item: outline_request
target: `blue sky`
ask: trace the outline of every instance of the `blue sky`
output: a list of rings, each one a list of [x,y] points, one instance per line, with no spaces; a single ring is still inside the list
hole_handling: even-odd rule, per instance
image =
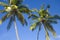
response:
[[[50,14],[53,15],[57,14],[60,15],[60,5],[59,7],[60,3],[60,0],[24,0],[23,4],[29,5],[27,6],[31,9],[36,8],[39,10],[41,5],[44,4],[47,6],[49,3],[51,6],[51,8],[49,10]],[[36,28],[36,30],[32,32],[29,28],[31,24],[30,23],[31,20],[30,19],[26,21],[28,21],[28,26],[24,26],[24,28],[21,24],[21,22],[20,24],[18,20],[17,22],[18,30],[20,39],[23,40],[36,40],[36,38],[37,34],[36,36],[38,28],[37,30]],[[11,29],[7,32],[6,28],[8,23],[6,23],[10,20],[6,20],[1,26],[0,24],[0,40],[16,40],[16,37],[14,28],[14,24],[12,24]],[[58,19],[58,24],[53,24],[53,28],[54,28],[57,34],[57,38],[54,39],[54,38],[50,32],[50,39],[53,40],[60,40],[60,31],[59,33],[60,27],[60,21]],[[45,34],[43,26],[42,27],[42,28],[40,32],[39,39],[40,40],[45,40]],[[6,1],[4,0],[0,0],[0,1],[4,2],[3,1],[7,3],[7,0]],[[27,20],[27,18],[29,16],[24,15]],[[4,14],[0,14],[0,17],[4,16],[2,15]],[[2,9],[4,8],[0,6],[0,9]]]

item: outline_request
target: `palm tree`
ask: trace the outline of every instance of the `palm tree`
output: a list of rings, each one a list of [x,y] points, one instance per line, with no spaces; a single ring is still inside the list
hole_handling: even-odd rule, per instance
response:
[[[56,37],[56,33],[51,24],[53,23],[57,24],[57,19],[60,19],[60,16],[57,15],[51,16],[48,11],[48,8],[50,8],[49,4],[46,9],[44,9],[44,5],[43,5],[40,10],[34,9],[35,10],[32,10],[36,12],[40,15],[38,16],[34,14],[33,14],[30,16],[28,17],[33,19],[31,20],[35,20],[33,24],[30,26],[30,30],[34,31],[37,27],[38,25],[38,31],[37,36],[37,40],[39,39],[39,32],[41,29],[41,25],[43,25],[46,33],[46,37],[45,35],[46,39],[46,40],[50,40],[48,31],[50,31],[52,33],[54,37]]]
[[[10,19],[7,27],[7,29],[8,31],[11,27],[12,22],[14,22],[14,25],[16,26],[14,26],[16,33],[17,40],[20,40],[18,35],[18,31],[16,23],[16,19],[15,18],[17,17],[19,21],[20,21],[22,25],[26,24],[27,26],[27,23],[22,14],[22,13],[26,13],[29,14],[31,12],[27,6],[23,5],[22,4],[23,0],[9,0],[8,2],[10,3],[7,4],[3,2],[0,2],[0,5],[3,6],[4,6],[4,10],[0,10],[0,14],[1,12],[3,15],[4,12],[8,13],[4,15],[0,21],[0,24],[3,23],[6,19]]]

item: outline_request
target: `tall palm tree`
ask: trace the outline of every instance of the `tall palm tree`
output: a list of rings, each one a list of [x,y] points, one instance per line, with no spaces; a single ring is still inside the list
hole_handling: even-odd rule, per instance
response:
[[[46,33],[46,37],[45,35],[46,39],[46,40],[50,40],[48,31],[49,31],[54,35],[52,36],[56,37],[56,33],[51,24],[53,23],[57,24],[57,19],[60,19],[60,16],[57,15],[51,16],[48,11],[48,8],[50,8],[49,4],[46,9],[44,9],[44,5],[43,5],[40,10],[34,9],[35,10],[32,10],[36,12],[40,15],[38,16],[34,14],[33,14],[30,16],[28,17],[33,19],[31,20],[36,20],[34,22],[30,27],[31,30],[33,31],[38,27],[37,40],[39,39],[39,32],[41,29],[41,25],[43,25]]]
[[[0,10],[0,14],[1,12],[3,15],[4,12],[8,13],[4,15],[0,21],[0,24],[4,22],[6,19],[10,19],[9,23],[8,24],[7,29],[8,31],[11,27],[12,22],[14,22],[14,25],[16,26],[14,26],[16,33],[17,40],[20,40],[18,35],[18,31],[16,23],[16,19],[15,19],[17,16],[18,20],[23,24],[21,25],[27,24],[27,23],[22,14],[23,13],[28,13],[29,14],[31,12],[27,6],[23,5],[22,6],[22,1],[24,0],[9,0],[8,2],[10,3],[7,4],[3,2],[0,2],[0,5],[3,6],[4,6],[4,10]]]

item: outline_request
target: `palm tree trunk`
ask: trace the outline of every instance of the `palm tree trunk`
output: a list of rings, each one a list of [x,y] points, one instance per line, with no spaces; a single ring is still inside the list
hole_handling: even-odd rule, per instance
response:
[[[14,25],[16,26],[14,26],[16,34],[17,40],[21,40],[19,38],[18,32],[18,29],[16,23],[16,21],[14,21]]]

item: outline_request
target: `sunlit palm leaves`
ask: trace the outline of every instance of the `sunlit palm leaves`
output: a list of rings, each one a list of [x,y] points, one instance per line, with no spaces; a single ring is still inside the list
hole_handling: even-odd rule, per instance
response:
[[[33,31],[34,29],[36,29],[37,26],[36,25],[38,25],[38,27],[41,27],[42,24],[44,25],[44,28],[46,32],[46,40],[50,40],[48,31],[50,31],[53,34],[54,37],[56,36],[56,33],[52,26],[51,23],[54,23],[57,24],[57,19],[60,19],[60,16],[57,15],[52,16],[49,14],[49,12],[48,12],[48,8],[51,8],[49,7],[49,4],[46,9],[42,8],[40,10],[36,10],[36,9],[33,10],[39,14],[39,16],[37,16],[37,19],[36,16],[32,15],[29,18],[31,17],[33,19],[39,22],[40,24],[34,23],[31,26],[30,28]],[[39,35],[39,30],[37,35]],[[38,37],[37,37],[37,40],[38,40]],[[35,17],[35,18],[34,17]],[[41,24],[41,25],[40,24]]]
[[[4,6],[4,7],[8,6],[8,4],[1,2],[0,1],[0,6]]]
[[[9,2],[8,0],[9,4],[16,5],[22,4],[23,0],[9,0]]]
[[[0,14],[1,13],[7,12],[4,10],[0,10]]]
[[[24,18],[22,14],[17,10],[18,13],[16,14],[17,18],[21,21],[22,24],[24,24]]]
[[[7,13],[1,18],[0,23],[0,24],[5,21],[5,20],[9,18],[10,19],[8,24],[7,29],[8,31],[11,27],[13,21],[14,23],[15,26],[14,26],[16,34],[17,40],[21,40],[20,39],[18,35],[18,30],[16,24],[16,19],[15,18],[17,17],[19,21],[20,21],[22,25],[26,24],[27,26],[27,23],[26,18],[25,20],[22,14],[23,12],[29,14],[30,14],[31,10],[30,12],[29,8],[26,7],[28,6],[25,6],[22,4],[23,0],[9,0],[8,3],[9,4],[3,3],[5,2],[0,2],[0,5],[4,7],[4,10],[0,10],[0,12],[1,14],[5,12]]]
[[[46,37],[46,40],[50,40],[48,31],[45,26]]]
[[[21,22],[23,25],[26,23],[27,26],[27,23],[22,14],[23,12],[29,14],[31,11],[29,10],[29,8],[27,8],[27,6],[22,5],[21,3],[23,2],[23,0],[9,0],[9,4],[3,3],[3,2],[0,2],[0,4],[1,6],[4,6],[4,10],[0,10],[0,13],[7,12],[7,14],[3,16],[2,19],[0,20],[0,23],[4,22],[7,19],[10,18],[10,20],[11,22],[9,22],[8,26],[11,25],[11,23],[12,21],[11,21],[11,16],[12,18],[15,19],[15,16],[17,17],[19,21],[21,21]],[[7,27],[9,29],[10,27],[9,28]],[[19,3],[20,3],[20,4]],[[18,5],[19,4],[19,5]]]
[[[31,25],[30,29],[33,31],[37,28],[38,25],[39,30],[38,28],[37,40],[38,40],[39,32],[41,28],[42,23],[44,26],[44,28],[46,32],[46,40],[50,40],[48,31],[50,31],[53,35],[55,38],[56,34],[56,33],[51,24],[52,23],[58,24],[57,23],[57,19],[60,19],[60,16],[57,15],[51,16],[48,11],[48,8],[50,8],[49,4],[45,10],[44,7],[46,5],[41,6],[41,8],[42,9],[38,10],[35,9],[31,11],[27,6],[23,5],[22,4],[23,0],[9,0],[9,3],[8,4],[1,2],[0,3],[1,6],[4,6],[4,10],[0,10],[0,13],[2,13],[6,12],[7,14],[4,15],[0,21],[0,24],[6,20],[6,19],[10,18],[7,28],[9,30],[11,27],[12,22],[15,21],[16,16],[20,22],[21,20],[22,25],[26,24],[27,26],[27,23],[22,14],[22,13],[26,13],[30,15],[29,16],[28,18],[30,18],[30,17],[34,20],[36,20],[36,22]],[[40,15],[38,16],[34,14],[30,14],[30,12],[34,12],[34,11],[38,13]]]

